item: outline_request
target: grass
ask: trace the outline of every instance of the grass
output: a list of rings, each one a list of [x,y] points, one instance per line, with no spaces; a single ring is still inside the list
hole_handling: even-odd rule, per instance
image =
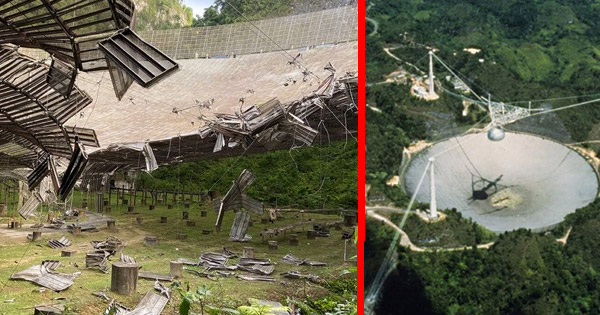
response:
[[[0,292],[0,301],[15,299],[10,303],[0,303],[0,314],[31,314],[34,305],[53,302],[64,303],[71,312],[79,314],[101,314],[108,303],[93,296],[93,292],[106,290],[107,295],[132,308],[138,303],[146,292],[153,290],[153,281],[139,279],[136,293],[130,296],[121,296],[110,291],[110,274],[105,274],[96,269],[85,269],[85,252],[91,249],[90,241],[105,239],[112,235],[127,243],[122,252],[137,259],[143,271],[169,274],[169,261],[179,258],[197,259],[201,253],[211,251],[220,252],[224,246],[240,255],[244,246],[253,246],[256,258],[270,258],[276,265],[274,276],[278,282],[254,282],[239,280],[233,277],[221,278],[215,281],[185,273],[182,282],[189,282],[192,289],[204,285],[210,287],[212,294],[207,303],[214,306],[235,308],[246,303],[248,298],[268,299],[282,302],[285,306],[287,297],[294,299],[318,298],[329,294],[325,284],[319,285],[281,277],[280,273],[291,270],[298,270],[318,275],[326,281],[337,280],[347,267],[343,263],[344,242],[341,237],[342,232],[331,228],[331,237],[308,240],[304,232],[310,226],[295,229],[299,236],[299,246],[290,246],[281,235],[273,239],[279,241],[279,249],[275,252],[268,252],[266,241],[262,242],[259,233],[262,229],[286,225],[300,220],[331,221],[339,219],[337,215],[305,214],[303,218],[291,213],[284,214],[285,218],[272,224],[262,224],[257,216],[253,215],[254,225],[248,230],[254,239],[249,243],[228,242],[229,229],[233,220],[233,212],[228,212],[225,216],[221,232],[203,236],[202,229],[214,229],[216,215],[208,203],[192,203],[189,212],[189,218],[196,221],[196,227],[188,227],[181,218],[184,206],[180,203],[170,210],[164,205],[159,205],[152,211],[141,205],[141,195],[137,201],[136,214],[126,214],[127,206],[116,207],[114,193],[111,216],[117,220],[117,231],[111,232],[101,225],[96,233],[83,232],[79,237],[66,232],[42,234],[42,239],[32,244],[23,237],[13,238],[0,244],[0,278],[3,288]],[[19,271],[48,259],[60,260],[62,265],[57,271],[66,273],[81,272],[74,285],[65,291],[58,293],[47,290],[41,294],[37,285],[24,281],[7,281],[13,271]],[[46,241],[66,235],[74,244],[69,248],[78,252],[74,257],[60,257],[60,250],[48,248]],[[327,267],[299,267],[281,263],[281,259],[288,252],[298,257],[327,262]],[[164,314],[176,313],[180,300],[178,294],[174,294]],[[150,247],[143,244],[143,238],[148,235],[158,236],[160,245]],[[81,195],[76,193],[73,202],[74,206],[81,206]],[[176,240],[175,236],[179,232],[188,234],[187,240]],[[137,216],[145,217],[143,225],[136,225]],[[161,215],[168,217],[168,224],[159,223]],[[208,210],[208,217],[200,217],[200,209]],[[26,228],[37,220],[31,219],[24,224]],[[67,301],[53,301],[59,297],[65,297]],[[355,255],[355,248],[351,246],[350,256]],[[357,277],[353,273],[342,277]],[[119,253],[111,261],[118,261]],[[23,256],[16,270],[17,261]],[[236,258],[228,264],[237,263]],[[0,229],[6,229],[4,225]]]

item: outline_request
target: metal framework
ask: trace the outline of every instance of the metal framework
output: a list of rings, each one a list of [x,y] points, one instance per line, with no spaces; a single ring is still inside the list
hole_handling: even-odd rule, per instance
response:
[[[78,112],[83,109],[91,103],[90,96],[76,88],[72,88],[67,98],[48,83],[47,78],[50,69],[48,65],[19,54],[14,46],[8,45],[0,45],[0,99],[2,99],[0,106],[0,155],[9,156],[22,166],[33,167],[39,156],[44,152],[55,156],[70,157],[72,152],[71,146],[76,136],[80,134],[84,145],[99,146],[94,130],[64,126],[65,122]]]
[[[493,126],[503,126],[529,116],[531,114],[529,109],[516,106],[508,105],[503,103],[493,102],[489,102],[488,107]]]
[[[97,44],[117,31],[131,26],[134,19],[134,3],[128,0],[27,0],[23,1],[0,1],[0,43],[10,43],[25,47],[45,50],[59,59],[83,71],[106,69],[106,63],[103,56],[98,51]]]
[[[296,146],[312,144],[317,137],[326,142],[350,138],[357,131],[358,117],[356,101],[358,86],[356,76],[352,75],[331,82],[334,88],[331,97],[314,94],[293,102],[283,104],[275,99],[258,106],[254,106],[237,115],[225,114],[216,114],[217,119],[210,121],[196,132],[159,140],[153,140],[146,143],[151,149],[155,160],[158,165],[195,160],[212,159],[264,152],[268,150],[287,149]],[[97,169],[144,169],[149,161],[144,162],[145,154],[131,145],[119,145],[95,151],[89,154],[90,164],[84,175],[84,179],[94,177],[99,180]]]
[[[115,63],[119,69],[122,69],[139,84],[144,87],[147,87],[154,83],[164,76],[178,68],[178,64],[169,57],[143,40],[128,28],[99,43],[99,48],[105,56],[109,59],[111,64]],[[114,72],[111,70],[111,78]]]
[[[335,77],[335,69],[330,65],[331,76],[324,80],[314,93],[296,101],[283,103],[275,99],[234,114],[217,114],[209,119],[205,117],[205,125],[193,133],[140,143],[111,145],[86,155],[85,146],[100,147],[94,130],[63,125],[71,118],[92,103],[92,99],[75,85],[77,71],[109,70],[117,98],[121,99],[133,81],[146,88],[178,69],[178,64],[166,55],[143,40],[130,30],[135,21],[133,1],[129,0],[40,0],[0,1],[0,151],[1,171],[24,167],[33,169],[28,178],[31,188],[47,186],[46,176],[50,175],[55,192],[63,200],[83,173],[83,185],[99,189],[106,184],[107,176],[120,169],[145,169],[151,171],[161,164],[203,159],[212,159],[308,145],[312,145],[319,136],[329,141],[351,137],[356,133],[358,85],[356,74],[348,74],[340,79]],[[49,52],[51,60],[36,60],[17,53],[18,47],[40,49]],[[229,205],[235,208],[241,204],[253,209],[261,205],[242,194]],[[54,162],[62,162],[55,156],[71,160],[59,186],[58,174]]]

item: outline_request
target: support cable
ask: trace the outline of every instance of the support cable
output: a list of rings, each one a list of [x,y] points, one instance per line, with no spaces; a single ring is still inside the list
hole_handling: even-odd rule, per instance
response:
[[[391,263],[396,252],[401,235],[400,231],[396,231],[386,254],[386,256],[377,273],[373,282],[366,295],[365,302],[365,306],[368,308],[374,306],[374,305],[385,280],[389,274],[389,270],[394,267]],[[399,225],[398,224],[399,229],[402,229],[414,204],[417,195],[426,175],[428,170],[432,163],[431,161],[428,161],[416,187],[415,191],[412,196],[406,209]]]

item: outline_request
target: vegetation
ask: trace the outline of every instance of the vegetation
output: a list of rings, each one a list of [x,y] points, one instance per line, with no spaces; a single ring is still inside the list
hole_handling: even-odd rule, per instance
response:
[[[523,230],[501,235],[498,242],[488,251],[473,250],[450,252],[425,253],[421,254],[400,252],[401,266],[399,273],[407,269],[416,275],[422,287],[413,287],[412,296],[417,291],[425,305],[430,305],[426,312],[433,314],[583,314],[599,307],[597,283],[600,279],[595,270],[582,260],[580,256],[569,256],[553,238],[536,234]],[[398,289],[399,274],[388,279],[380,307],[382,314],[388,314],[402,304],[410,308],[415,303],[403,299],[403,293],[391,289]]]
[[[439,48],[438,54],[467,80],[478,93],[485,95],[489,92],[493,98],[506,101],[550,98],[575,95],[598,94],[596,83],[600,77],[600,50],[597,45],[600,38],[599,21],[596,17],[600,12],[600,7],[596,2],[568,0],[558,1],[467,1],[461,0],[443,1],[439,0],[431,1],[411,0],[398,3],[385,0],[374,0],[367,14],[380,23],[377,36],[367,36],[367,82],[381,81],[382,75],[389,73],[402,64],[383,53],[382,47],[421,47],[425,45]],[[592,127],[600,122],[600,110],[598,106],[584,106],[575,111],[562,111],[559,115],[575,141],[585,141]],[[424,54],[418,57],[398,51],[401,60],[416,63]],[[556,107],[574,103],[588,98],[578,98],[561,101],[553,101],[552,105]],[[483,49],[478,55],[474,56],[462,51],[466,46]],[[479,62],[479,58],[485,59],[483,63]],[[533,103],[536,107],[542,103]]]
[[[208,26],[251,21],[270,18],[315,11],[328,8],[333,2],[328,2],[312,0],[254,0],[250,1],[244,0],[214,0],[214,4],[205,10],[202,15],[197,13],[192,26]],[[339,0],[336,5],[353,4],[357,4],[356,0]]]
[[[567,222],[575,224],[566,245],[559,244],[551,234],[543,235],[524,230],[519,230],[499,235],[498,241],[488,250],[444,251],[425,253],[411,252],[403,248],[398,249],[399,264],[396,272],[388,278],[380,304],[378,314],[396,314],[399,309],[405,310],[405,314],[586,314],[598,309],[600,290],[599,260],[597,254],[600,248],[597,230],[600,222],[600,202],[596,202],[568,216]],[[368,219],[367,224],[365,264],[366,279],[372,279],[391,239],[391,231]],[[406,280],[411,279],[410,285]]]
[[[438,48],[437,54],[459,73],[464,80],[480,95],[492,94],[492,99],[507,101],[554,98],[575,95],[581,96],[569,99],[534,102],[532,107],[547,106],[559,107],[598,97],[597,84],[600,74],[600,19],[600,3],[596,1],[559,0],[555,1],[531,1],[411,0],[403,1],[373,0],[367,15],[380,23],[377,35],[367,36],[367,66],[366,78],[369,83],[382,82],[388,74],[409,62],[423,68],[424,46]],[[495,244],[488,250],[442,251],[419,253],[402,248],[398,249],[398,266],[387,280],[376,314],[596,314],[600,308],[600,236],[600,199],[567,217],[552,233],[533,233],[527,230],[517,230],[499,235]],[[385,180],[398,171],[403,147],[418,139],[437,139],[430,129],[437,124],[433,114],[442,113],[453,116],[458,127],[471,124],[480,117],[461,117],[462,107],[459,100],[452,100],[443,93],[437,102],[425,103],[410,97],[406,86],[394,84],[371,84],[367,89],[367,139],[366,178],[372,190],[392,195],[394,203],[405,206],[407,198],[400,192],[384,186]],[[443,225],[425,224],[411,217],[404,227],[412,240],[422,247],[432,240],[449,246],[461,242],[474,245],[474,236],[493,238],[474,225],[462,224],[459,217],[447,212],[449,221]],[[592,105],[558,112],[557,116],[574,142],[595,139],[600,121],[600,107]],[[366,225],[365,280],[373,279],[393,235],[393,230],[368,219]],[[562,237],[571,226],[571,232],[565,246],[555,240]],[[483,49],[476,56],[462,50],[468,46]],[[394,60],[382,48],[390,48],[402,61]],[[448,73],[438,69],[437,77],[441,82]],[[373,31],[370,24],[366,33]]]
[[[154,30],[178,28],[191,26],[193,19],[193,13],[191,8],[184,5],[182,0],[144,0],[142,1],[136,1],[136,30],[142,31],[147,30]]]
[[[248,195],[271,206],[280,206],[317,209],[329,208],[357,209],[358,181],[358,148],[356,143],[347,142],[329,145],[308,147],[289,151],[283,150],[248,156],[243,158],[234,157],[225,159],[183,163],[161,167],[150,174],[141,174],[137,179],[137,187],[141,189],[151,189],[205,192],[209,190],[215,190],[224,194],[243,169],[249,169],[257,178],[247,191]]]
[[[228,213],[223,220],[223,232],[207,235],[202,234],[202,229],[213,229],[216,218],[211,202],[193,203],[188,210],[180,202],[171,210],[165,205],[157,205],[155,209],[149,212],[148,207],[141,205],[141,194],[138,194],[134,214],[127,214],[127,207],[120,202],[118,207],[113,192],[111,216],[117,221],[117,231],[110,231],[99,225],[99,232],[93,233],[85,232],[77,237],[63,230],[56,233],[43,232],[41,240],[33,243],[26,239],[27,230],[4,230],[3,235],[6,241],[0,247],[0,277],[6,284],[2,291],[3,300],[9,301],[0,304],[0,314],[18,314],[31,311],[32,306],[63,298],[55,302],[67,305],[70,314],[101,314],[109,303],[91,294],[101,291],[129,307],[134,307],[147,291],[153,291],[154,281],[139,279],[137,286],[138,294],[127,296],[116,295],[110,292],[110,274],[105,274],[96,269],[85,269],[84,254],[91,249],[90,240],[103,240],[110,236],[115,236],[127,243],[122,252],[135,258],[145,271],[163,274],[169,274],[169,261],[179,258],[197,259],[202,252],[221,252],[224,246],[237,253],[241,253],[244,246],[253,246],[256,258],[267,258],[277,264],[274,276],[278,282],[248,282],[231,277],[220,277],[215,281],[184,272],[181,286],[172,293],[170,302],[165,310],[165,314],[177,314],[185,298],[190,300],[190,313],[200,313],[203,306],[205,314],[227,314],[228,309],[236,310],[241,306],[248,305],[248,298],[272,300],[288,305],[287,301],[296,301],[328,299],[339,301],[351,301],[356,294],[356,272],[343,265],[344,240],[340,237],[343,231],[331,230],[331,236],[307,241],[301,229],[297,229],[299,246],[292,246],[285,242],[283,236],[275,237],[279,244],[278,252],[268,251],[266,242],[260,240],[259,232],[267,228],[281,227],[297,221],[293,214],[285,215],[285,219],[262,225],[257,217],[247,233],[254,237],[250,244],[229,242],[229,230],[234,218],[233,213]],[[44,260],[56,260],[59,256],[61,263],[58,272],[65,273],[81,272],[74,285],[64,292],[38,291],[39,286],[29,282],[8,280],[13,271],[21,271]],[[48,240],[59,238],[64,235],[74,243],[69,248],[78,251],[73,257],[60,257],[60,250],[53,249],[45,245]],[[281,257],[290,252],[297,257],[326,262],[326,267],[297,266],[281,263]],[[308,284],[301,280],[283,278],[279,273],[292,270],[318,275],[324,282],[319,284]],[[338,220],[339,216],[305,213],[303,218],[323,222]],[[159,238],[159,244],[155,246],[146,246],[143,240],[148,234]],[[189,218],[196,221],[196,226],[187,226],[182,218],[183,209],[189,212]],[[75,192],[73,206],[80,206],[85,193]],[[187,240],[176,240],[176,233],[187,233]],[[145,218],[142,226],[135,222],[138,216]],[[161,215],[168,218],[168,224],[160,224]],[[200,217],[200,210],[208,210],[208,217]],[[45,205],[40,217],[48,217]],[[38,223],[34,217],[23,224]],[[348,290],[350,296],[343,297],[343,289]],[[238,260],[232,259],[228,264],[236,264]],[[203,272],[203,268],[187,267]],[[118,260],[119,253],[111,261]],[[74,220],[66,222],[72,225]],[[349,250],[350,256],[355,254]]]
[[[423,247],[446,248],[451,248],[476,245],[493,241],[496,239],[496,234],[475,223],[469,218],[463,218],[461,213],[455,209],[441,211],[447,216],[444,220],[434,223],[426,223],[415,215],[410,215],[407,220],[403,228],[415,245]],[[400,222],[401,214],[395,214],[391,217],[393,222]],[[420,209],[427,209],[422,207]]]

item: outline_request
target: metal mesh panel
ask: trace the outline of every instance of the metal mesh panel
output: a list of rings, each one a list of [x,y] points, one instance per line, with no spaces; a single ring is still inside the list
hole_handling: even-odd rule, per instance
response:
[[[276,51],[282,49],[293,49],[358,40],[358,12],[356,6],[346,6],[337,8],[302,14],[251,22],[267,35],[262,34],[248,22],[206,27],[148,31],[139,32],[140,37],[166,54],[176,59],[189,59],[239,55]]]
[[[134,80],[124,72],[121,68],[117,67],[108,59],[106,59],[106,63],[109,69],[109,72],[115,93],[116,97],[121,100],[125,93],[131,85]]]
[[[67,64],[60,61],[56,59],[53,59],[51,66],[48,72],[47,78],[47,82],[58,92],[65,97],[68,97],[71,93],[75,79],[76,75],[76,70]]]

